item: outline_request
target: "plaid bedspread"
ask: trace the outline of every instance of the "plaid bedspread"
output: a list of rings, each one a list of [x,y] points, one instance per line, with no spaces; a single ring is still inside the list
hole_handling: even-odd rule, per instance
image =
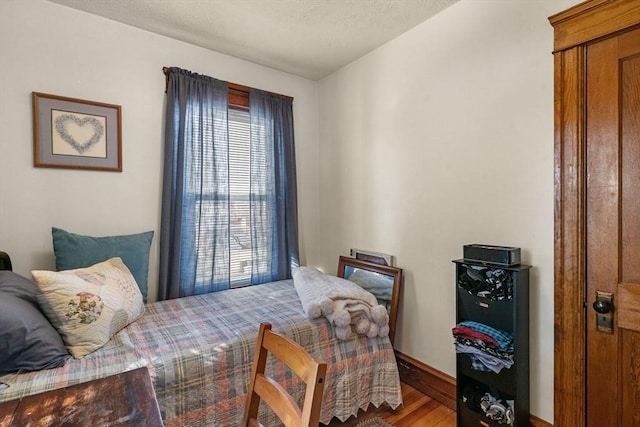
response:
[[[282,281],[268,284],[148,304],[144,316],[118,333],[101,349],[81,359],[70,359],[64,367],[35,372],[2,376],[0,381],[10,386],[0,392],[0,402],[23,396],[87,381],[144,366],[148,367],[153,381],[161,413],[167,426],[237,426],[241,423],[248,380],[251,370],[259,323],[265,321],[272,323],[274,330],[294,339],[316,358],[326,361],[328,365],[321,416],[321,423],[328,423],[334,416],[342,421],[373,404],[377,407],[385,402],[394,409],[402,403],[399,378],[392,347],[388,338],[370,338],[358,336],[346,341],[339,341],[325,318],[310,320],[305,317],[292,281]],[[303,384],[282,364],[269,359],[267,373],[281,382],[301,402],[304,392]],[[266,425],[274,425],[273,414],[265,413],[269,420]]]

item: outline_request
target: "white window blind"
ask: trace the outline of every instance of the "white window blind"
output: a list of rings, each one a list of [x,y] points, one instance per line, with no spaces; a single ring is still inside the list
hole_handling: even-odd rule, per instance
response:
[[[249,284],[251,274],[252,260],[251,218],[250,214],[249,197],[251,189],[250,176],[250,128],[249,113],[243,111],[230,109],[228,115],[229,155],[230,231],[230,266],[231,286],[235,287]]]

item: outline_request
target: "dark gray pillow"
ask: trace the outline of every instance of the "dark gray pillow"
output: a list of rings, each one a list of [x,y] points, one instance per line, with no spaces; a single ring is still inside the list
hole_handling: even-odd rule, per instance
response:
[[[33,282],[11,271],[0,271],[0,350],[0,373],[46,369],[63,366],[70,356],[62,341],[61,337],[38,308],[36,293],[37,288]]]

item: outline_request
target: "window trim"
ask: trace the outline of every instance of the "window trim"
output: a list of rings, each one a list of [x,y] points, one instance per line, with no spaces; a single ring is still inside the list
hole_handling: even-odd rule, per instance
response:
[[[247,112],[249,111],[249,87],[233,83],[229,83],[228,86],[229,89],[228,94],[228,100],[229,108],[231,108]]]

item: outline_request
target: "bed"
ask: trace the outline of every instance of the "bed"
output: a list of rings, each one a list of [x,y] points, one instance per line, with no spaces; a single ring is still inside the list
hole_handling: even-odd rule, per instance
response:
[[[294,339],[316,358],[327,361],[328,367],[320,421],[326,425],[334,417],[342,421],[373,404],[377,407],[384,403],[395,409],[402,403],[399,377],[392,344],[388,337],[372,339],[359,334],[347,340],[338,340],[333,329],[325,318],[310,320],[303,313],[299,297],[291,279],[262,285],[147,304],[144,315],[117,333],[105,346],[81,359],[70,359],[63,367],[1,376],[0,381],[10,386],[0,392],[1,402],[146,366],[152,378],[163,419],[167,426],[235,426],[240,424],[259,323],[265,321],[272,323],[274,330]],[[268,372],[288,387],[296,398],[303,399],[304,386],[289,372],[270,362]]]

